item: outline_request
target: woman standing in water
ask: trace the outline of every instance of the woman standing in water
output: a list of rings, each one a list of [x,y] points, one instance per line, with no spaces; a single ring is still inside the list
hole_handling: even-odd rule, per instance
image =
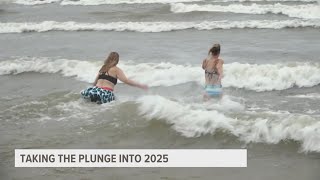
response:
[[[103,103],[107,103],[112,101],[116,99],[115,98],[113,91],[114,88],[117,83],[117,79],[131,86],[137,87],[146,90],[148,89],[148,86],[136,82],[127,78],[123,72],[117,65],[119,61],[119,54],[116,52],[111,52],[106,60],[104,64],[100,69],[93,84],[93,87],[90,87],[82,91],[81,94],[85,99],[90,99],[92,103],[93,102],[96,102],[100,104]]]
[[[205,93],[204,98],[207,99],[211,97],[221,97],[222,93],[222,89],[221,80],[223,76],[223,65],[224,61],[223,60],[219,58],[220,52],[220,44],[214,44],[212,48],[209,50],[208,57],[203,61],[202,66],[202,67],[205,71]]]

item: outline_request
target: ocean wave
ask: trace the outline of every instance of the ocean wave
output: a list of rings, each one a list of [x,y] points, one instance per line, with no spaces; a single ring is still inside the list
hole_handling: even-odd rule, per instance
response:
[[[83,99],[79,98],[79,93],[76,94],[72,93],[65,94],[60,93],[59,95],[54,95],[50,94],[46,96],[44,96],[40,99],[31,101],[22,102],[13,106],[11,105],[1,112],[0,116],[4,116],[11,121],[16,121],[17,124],[24,123],[36,122],[57,121],[71,121],[76,120],[77,124],[85,122],[86,123],[93,123],[94,119],[93,117],[97,114],[113,108],[112,107],[122,102],[114,102],[106,104],[99,106],[94,106]],[[100,118],[99,121],[94,123],[98,123],[102,121]],[[73,95],[75,97],[69,97]],[[21,121],[22,118],[25,121]]]
[[[17,4],[26,5],[38,5],[54,3],[59,3],[62,5],[81,5],[85,6],[98,5],[119,4],[149,4],[153,3],[164,4],[174,3],[181,2],[200,2],[205,0],[14,0],[13,2]],[[317,0],[214,0],[216,1],[211,1],[214,2],[317,2]],[[3,0],[6,2],[12,2],[12,0]]]
[[[38,22],[32,22],[18,23],[12,22],[0,23],[0,33],[13,33],[36,32],[61,31],[123,31],[146,32],[162,32],[182,30],[191,29],[203,30],[224,29],[242,29],[246,28],[261,29],[271,29],[294,28],[305,27],[320,28],[320,21],[310,20],[294,19],[296,20],[259,20],[237,21],[213,21],[191,22],[121,22],[99,23],[83,23],[70,21],[64,22],[48,21]]]
[[[95,5],[114,4],[148,4],[155,3],[164,4],[180,2],[191,2],[204,1],[202,0],[80,0],[76,1],[72,0],[63,0],[61,3],[61,5]]]
[[[158,3],[163,4],[181,2],[191,2],[204,1],[202,0],[17,0],[13,3],[24,5],[40,5],[45,4],[56,3],[60,2],[61,5],[98,5],[117,4],[145,4]]]
[[[308,94],[302,94],[298,95],[288,96],[286,97],[295,98],[299,98],[308,99],[312,99],[316,100],[320,99],[320,94],[316,93],[310,93]]]
[[[47,4],[59,2],[62,0],[17,0],[15,1],[14,2],[14,3],[24,5],[38,5]]]
[[[12,3],[12,0],[0,0],[0,4],[7,4]]]
[[[216,0],[212,2],[296,2],[309,3],[316,2],[319,0]]]
[[[270,13],[275,14],[282,14],[291,17],[309,19],[320,19],[320,5],[313,4],[295,5],[284,5],[279,3],[273,4],[258,4],[254,3],[250,5],[235,4],[225,5],[227,6],[221,5],[207,5],[189,4],[177,3],[175,4],[171,4],[171,11],[175,13],[181,13],[198,11],[215,12],[228,12],[232,13],[255,14],[266,14]]]
[[[247,113],[243,116],[239,115],[234,117],[228,116],[216,110],[207,110],[205,104],[204,104],[198,108],[195,108],[189,104],[173,101],[160,96],[151,95],[142,97],[138,100],[139,105],[138,112],[147,119],[164,121],[169,124],[176,131],[187,137],[198,137],[207,134],[215,134],[218,130],[238,137],[242,141],[248,143],[252,142],[256,143],[259,142],[271,144],[276,144],[282,141],[289,140],[293,140],[301,143],[301,147],[303,152],[313,151],[320,152],[320,130],[320,120],[308,115],[297,114],[293,114],[282,112],[258,112],[260,113],[251,112]]]
[[[263,91],[280,90],[291,88],[294,86],[303,87],[312,87],[320,84],[320,63],[301,63],[279,64],[251,64],[231,63],[224,65],[224,76],[222,83],[224,87],[242,88],[259,92]],[[67,77],[73,77],[78,80],[90,83],[93,82],[97,72],[101,65],[100,61],[93,62],[76,60],[40,58],[19,58],[14,60],[0,61],[0,75],[18,74],[26,72],[57,73]],[[127,62],[118,64],[127,74],[131,78],[136,79],[151,86],[170,86],[190,82],[195,82],[201,85],[204,85],[203,71],[201,67],[190,65],[182,65],[165,62],[155,63],[144,63],[136,64],[132,62]]]

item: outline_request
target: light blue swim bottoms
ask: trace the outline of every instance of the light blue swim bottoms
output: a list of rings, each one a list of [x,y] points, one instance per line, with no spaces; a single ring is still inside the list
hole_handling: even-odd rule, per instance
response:
[[[205,88],[206,93],[211,96],[218,96],[222,95],[222,86],[220,85],[206,85]]]

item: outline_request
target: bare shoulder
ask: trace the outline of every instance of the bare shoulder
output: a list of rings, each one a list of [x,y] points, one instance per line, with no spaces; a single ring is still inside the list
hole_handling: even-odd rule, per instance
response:
[[[116,75],[118,71],[118,69],[115,65],[113,68],[112,66],[109,70],[109,74],[114,75]]]
[[[114,70],[115,74],[119,75],[119,74],[123,73],[122,69],[117,66],[112,67],[114,68]]]
[[[223,59],[219,59],[219,64],[224,64],[224,60]]]
[[[118,72],[122,71],[120,70],[122,69],[117,66],[113,66],[115,67],[111,67],[115,70],[114,71]]]
[[[115,71],[119,68],[116,66],[114,66],[110,68],[109,71]]]

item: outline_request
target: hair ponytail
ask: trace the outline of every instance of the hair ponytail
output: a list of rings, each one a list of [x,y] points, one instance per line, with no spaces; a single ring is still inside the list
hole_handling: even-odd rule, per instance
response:
[[[116,52],[111,52],[108,57],[105,61],[103,66],[100,68],[99,72],[101,73],[105,73],[109,71],[109,69],[117,65],[119,61],[119,54]]]

